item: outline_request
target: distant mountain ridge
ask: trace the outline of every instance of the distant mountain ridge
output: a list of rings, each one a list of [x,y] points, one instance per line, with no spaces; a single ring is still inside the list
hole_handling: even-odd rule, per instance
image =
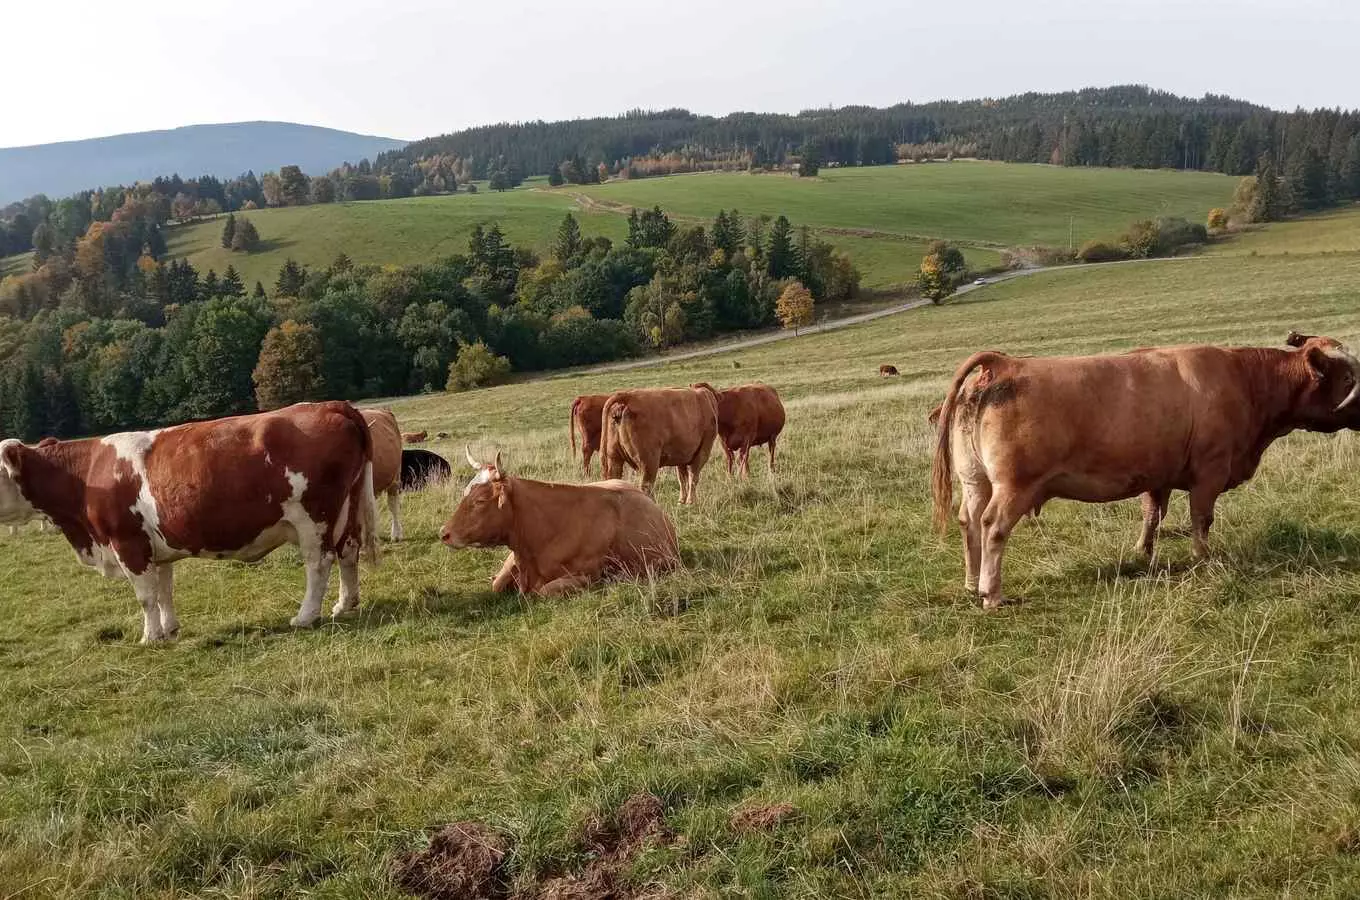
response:
[[[207,174],[228,178],[250,170],[260,173],[294,163],[307,173],[324,173],[347,161],[354,162],[405,147],[405,141],[295,123],[258,121],[237,123],[197,125],[73,141],[0,149],[0,205],[41,193],[56,198],[87,189],[146,180],[177,173],[186,178]]]

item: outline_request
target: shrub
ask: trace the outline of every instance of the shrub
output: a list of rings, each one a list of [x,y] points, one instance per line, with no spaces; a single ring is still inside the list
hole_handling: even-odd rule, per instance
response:
[[[1209,231],[1220,231],[1226,228],[1228,224],[1228,213],[1222,208],[1214,208],[1209,211],[1206,223],[1206,226]]]
[[[1197,223],[1193,224],[1181,217],[1162,217],[1155,221],[1156,240],[1153,252],[1157,255],[1171,255],[1180,247],[1193,244],[1204,244],[1208,239],[1206,226]]]
[[[480,340],[472,344],[460,341],[460,347],[456,360],[449,366],[449,374],[446,390],[453,392],[458,392],[501,383],[507,378],[511,370],[511,364],[506,357],[496,355]]]
[[[1089,240],[1077,251],[1076,258],[1082,262],[1089,263],[1096,263],[1120,260],[1127,257],[1125,250],[1120,246],[1096,240]]]
[[[1143,220],[1134,223],[1121,239],[1121,244],[1129,257],[1137,259],[1147,258],[1153,256],[1158,244],[1158,233],[1157,226],[1151,220]]]

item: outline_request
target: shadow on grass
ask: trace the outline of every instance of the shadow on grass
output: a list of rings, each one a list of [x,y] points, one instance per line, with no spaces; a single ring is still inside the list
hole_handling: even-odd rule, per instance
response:
[[[1277,520],[1268,523],[1243,550],[1245,560],[1270,564],[1297,562],[1316,563],[1328,568],[1337,568],[1349,571],[1360,569],[1360,536],[1348,530],[1313,526],[1298,522]]]

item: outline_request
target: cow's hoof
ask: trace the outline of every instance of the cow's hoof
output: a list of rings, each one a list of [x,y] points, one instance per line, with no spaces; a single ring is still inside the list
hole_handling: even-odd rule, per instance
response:
[[[294,616],[289,621],[290,626],[297,629],[310,628],[316,623],[318,617],[314,616],[306,618],[299,616]]]
[[[359,605],[358,600],[348,603],[341,603],[337,602],[332,608],[332,618],[339,618],[344,615],[358,611]]]
[[[1016,604],[1019,600],[1001,595],[989,597],[983,597],[982,604],[983,611],[994,611],[1004,606]]]

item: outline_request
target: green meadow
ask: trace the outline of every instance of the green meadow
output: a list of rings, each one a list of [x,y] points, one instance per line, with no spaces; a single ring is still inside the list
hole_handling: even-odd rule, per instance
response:
[[[633,857],[624,875],[630,895],[704,897],[1354,896],[1360,889],[1360,438],[1291,434],[1269,450],[1255,479],[1219,500],[1210,562],[1192,564],[1184,497],[1174,497],[1157,560],[1148,567],[1132,550],[1141,515],[1136,501],[1097,506],[1057,501],[1011,538],[1007,588],[1025,602],[986,615],[963,590],[960,537],[931,532],[928,481],[933,436],[924,421],[958,363],[980,347],[1052,355],[1194,341],[1279,345],[1290,329],[1360,340],[1360,252],[1297,255],[1309,228],[1341,229],[1330,217],[1253,232],[1257,253],[1052,271],[985,287],[953,302],[750,350],[612,375],[576,375],[393,403],[404,429],[452,433],[432,447],[458,463],[464,442],[525,478],[579,480],[565,432],[573,395],[628,386],[766,381],[782,393],[789,417],[774,475],[760,456],[750,481],[734,481],[710,463],[695,508],[679,508],[674,478],[663,476],[657,495],[679,531],[685,570],[650,582],[611,584],[552,601],[489,594],[500,551],[446,551],[435,536],[461,495],[462,481],[407,497],[406,539],[363,573],[361,612],[306,632],[288,628],[304,585],[296,552],[285,548],[256,566],[190,560],[177,566],[181,637],[173,646],[139,647],[140,614],[129,586],[82,569],[62,539],[30,528],[0,540],[0,886],[8,896],[397,898],[387,862],[442,823],[475,820],[505,835],[515,890],[532,897],[542,880],[587,866],[582,830],[640,790],[655,793],[677,838]],[[731,825],[734,810],[780,803],[795,811],[770,831]],[[472,197],[401,203],[442,209]],[[903,377],[879,379],[885,361]]]

